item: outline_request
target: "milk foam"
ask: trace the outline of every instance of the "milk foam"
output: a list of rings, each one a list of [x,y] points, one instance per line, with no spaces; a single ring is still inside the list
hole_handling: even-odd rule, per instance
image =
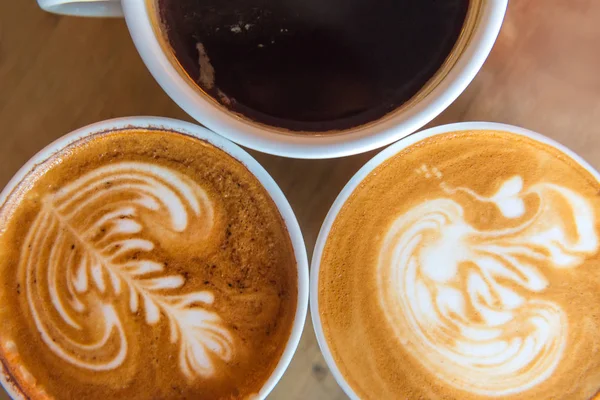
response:
[[[143,313],[146,325],[166,324],[170,332],[170,342],[178,345],[179,353],[174,355],[183,374],[190,379],[212,376],[215,372],[214,359],[231,360],[235,352],[233,335],[216,312],[211,309],[215,295],[210,291],[185,292],[186,276],[165,273],[165,265],[152,251],[161,244],[142,236],[142,232],[150,229],[157,240],[169,232],[184,232],[192,221],[203,223],[204,229],[197,241],[212,235],[214,220],[213,206],[205,191],[191,179],[166,167],[140,162],[120,162],[97,168],[43,199],[42,208],[29,230],[21,251],[19,274],[24,277],[26,300],[37,329],[46,346],[61,359],[79,368],[95,371],[115,370],[125,362],[131,342],[137,338],[125,328],[135,313]],[[112,298],[127,298],[128,313],[121,312]],[[80,337],[94,337],[94,341],[82,342]]]
[[[494,195],[487,198],[465,187],[453,187],[442,181],[442,174],[438,169],[423,166],[416,171],[427,178],[440,180],[440,186],[448,196],[424,201],[397,218],[385,235],[378,262],[378,294],[380,305],[399,343],[425,368],[440,379],[457,388],[477,395],[500,396],[520,393],[540,384],[552,375],[563,356],[569,333],[569,317],[559,304],[545,297],[550,285],[544,273],[550,268],[563,269],[577,268],[586,257],[597,252],[599,246],[592,206],[583,196],[568,188],[552,183],[538,182],[524,188],[522,176],[515,176],[506,180]],[[480,230],[465,221],[465,208],[472,204],[465,201],[465,197],[473,202],[493,204],[506,220],[515,220],[517,227]],[[535,210],[527,210],[525,198],[536,198]]]

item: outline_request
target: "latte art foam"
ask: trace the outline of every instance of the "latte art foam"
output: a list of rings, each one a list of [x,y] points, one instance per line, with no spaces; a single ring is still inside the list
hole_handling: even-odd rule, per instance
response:
[[[319,309],[327,342],[337,364],[348,383],[361,398],[502,399],[590,399],[600,392],[600,262],[599,247],[600,183],[582,167],[557,150],[527,138],[503,132],[458,132],[435,136],[414,144],[374,170],[351,195],[335,220],[322,257],[319,279]]]
[[[130,313],[144,312],[146,323],[152,325],[163,322],[169,325],[171,343],[179,343],[179,368],[188,377],[200,376],[209,377],[215,372],[210,353],[228,362],[234,350],[232,334],[224,325],[218,314],[209,309],[215,299],[211,290],[179,294],[179,290],[186,282],[181,274],[165,274],[164,264],[151,257],[155,242],[135,236],[145,228],[140,213],[151,212],[145,218],[168,222],[166,226],[154,225],[155,236],[184,231],[190,218],[200,219],[208,235],[214,223],[212,205],[203,189],[188,178],[166,168],[146,163],[130,162],[101,167],[89,173],[55,193],[44,197],[42,208],[31,228],[22,249],[20,273],[25,275],[27,301],[36,326],[44,342],[57,356],[78,367],[96,371],[117,369],[124,362],[130,339],[124,331],[120,316],[111,302],[96,297],[88,305],[82,295],[94,289],[101,295],[109,291],[118,296],[127,293]],[[69,330],[82,331],[87,322],[95,325],[85,327],[96,337],[89,343],[81,343],[69,335]],[[113,336],[118,344],[114,350],[106,352],[105,348]],[[94,319],[85,318],[79,323],[78,316],[85,313],[95,315]],[[139,254],[132,261],[131,254]],[[99,319],[103,328],[98,330]],[[43,291],[47,288],[47,299]]]
[[[33,399],[60,398],[111,399],[249,398],[258,392],[275,368],[287,342],[295,314],[297,291],[297,274],[294,254],[285,225],[270,197],[257,179],[240,163],[210,144],[173,132],[128,130],[94,136],[76,143],[36,168],[13,192],[0,211],[0,316],[0,360],[26,396]]]
[[[492,202],[507,219],[519,218],[526,213],[523,197],[536,196],[539,203],[533,216],[514,228],[500,230],[480,231],[465,221],[463,206],[449,198],[428,200],[416,206],[395,221],[385,237],[378,265],[380,302],[390,325],[395,331],[396,339],[429,370],[447,383],[469,392],[492,396],[503,396],[524,391],[537,385],[550,377],[563,356],[568,332],[568,316],[558,303],[544,300],[543,294],[550,284],[543,274],[546,268],[575,268],[599,249],[593,210],[586,200],[571,190],[554,184],[539,183],[524,191],[522,177],[516,176],[506,181],[491,198],[482,197],[466,188],[451,188],[442,183],[442,188],[449,196],[462,191],[477,201]],[[427,167],[423,166],[421,171],[429,175]]]

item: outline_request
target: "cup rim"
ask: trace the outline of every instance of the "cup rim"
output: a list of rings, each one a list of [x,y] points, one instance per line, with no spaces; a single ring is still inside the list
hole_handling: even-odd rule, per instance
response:
[[[405,111],[368,125],[330,134],[288,134],[272,131],[258,125],[250,123],[210,101],[189,84],[175,68],[163,50],[156,36],[146,1],[142,0],[122,0],[124,15],[134,43],[145,64],[164,91],[189,115],[208,128],[232,141],[261,152],[292,158],[313,159],[335,158],[361,153],[387,145],[416,131],[441,113],[461,94],[479,71],[491,50],[500,30],[509,0],[484,0],[482,14],[471,39],[463,53],[443,81],[422,100]]]
[[[304,240],[294,212],[284,194],[269,173],[249,154],[239,146],[202,127],[191,123],[169,118],[158,117],[136,116],[111,119],[94,123],[75,130],[63,136],[46,146],[25,163],[12,178],[0,193],[0,206],[3,205],[16,186],[39,164],[63,149],[70,144],[81,139],[94,134],[125,129],[159,129],[182,133],[206,141],[225,152],[243,164],[259,181],[270,195],[283,219],[291,241],[297,265],[298,285],[297,305],[291,331],[283,352],[275,368],[258,393],[255,398],[263,399],[270,393],[278,382],[289,365],[298,346],[304,328],[308,306],[309,281],[308,262]],[[0,362],[0,382],[12,399],[26,399],[14,381],[7,366]]]
[[[364,179],[375,169],[384,162],[408,147],[427,138],[456,131],[469,131],[486,130],[503,131],[526,137],[555,148],[565,154],[592,174],[596,180],[600,183],[600,173],[580,156],[565,146],[552,139],[530,130],[516,126],[507,124],[480,121],[455,123],[437,126],[418,132],[384,149],[370,160],[354,174],[338,195],[327,214],[318,234],[313,253],[310,270],[310,313],[318,344],[325,360],[335,379],[346,395],[352,399],[360,399],[348,383],[337,366],[326,340],[319,311],[318,298],[318,284],[321,260],[326,242],[334,222],[347,200]]]

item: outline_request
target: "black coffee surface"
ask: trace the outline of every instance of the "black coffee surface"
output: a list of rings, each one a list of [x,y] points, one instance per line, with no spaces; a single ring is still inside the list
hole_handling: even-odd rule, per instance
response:
[[[321,131],[345,129],[367,123],[383,116],[409,100],[434,76],[450,53],[459,36],[468,10],[469,0],[159,0],[159,8],[168,39],[179,61],[188,73],[206,92],[231,109],[259,122],[298,131]],[[203,49],[214,71],[199,63],[199,47]],[[214,77],[214,85],[207,84]]]

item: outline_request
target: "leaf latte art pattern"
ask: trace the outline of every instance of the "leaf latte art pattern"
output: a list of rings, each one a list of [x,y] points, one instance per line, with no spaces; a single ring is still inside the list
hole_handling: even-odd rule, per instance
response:
[[[155,250],[161,245],[145,238],[140,234],[147,229],[154,232],[160,241],[161,235],[182,233],[192,221],[202,227],[202,235],[209,235],[213,225],[213,207],[204,190],[189,178],[167,168],[142,162],[121,162],[96,169],[43,199],[41,210],[30,228],[22,249],[19,273],[25,286],[27,303],[42,340],[55,355],[75,366],[94,371],[113,370],[124,364],[134,335],[126,330],[124,320],[140,313],[149,326],[162,322],[168,324],[170,341],[179,347],[178,363],[182,373],[189,378],[212,376],[214,372],[214,357],[226,361],[233,357],[233,337],[217,313],[209,309],[215,298],[209,290],[186,293],[181,290],[186,282],[185,275],[165,273],[165,264],[158,261]],[[127,299],[121,308],[114,298]]]
[[[405,350],[430,372],[454,387],[477,395],[502,396],[520,393],[545,381],[553,374],[563,355],[569,333],[569,322],[567,312],[547,295],[550,285],[544,271],[576,268],[589,256],[598,252],[598,241],[593,210],[587,200],[568,188],[550,183],[535,183],[525,190],[520,175],[506,180],[494,196],[484,197],[466,188],[454,188],[442,182],[441,187],[448,196],[422,202],[396,219],[385,236],[379,257],[378,270],[379,301],[388,322]],[[465,220],[465,206],[483,206],[493,206],[506,221],[516,221],[511,228],[479,230]],[[442,179],[441,171],[423,166],[418,172],[429,178]],[[463,206],[454,200],[453,196],[463,201]]]

